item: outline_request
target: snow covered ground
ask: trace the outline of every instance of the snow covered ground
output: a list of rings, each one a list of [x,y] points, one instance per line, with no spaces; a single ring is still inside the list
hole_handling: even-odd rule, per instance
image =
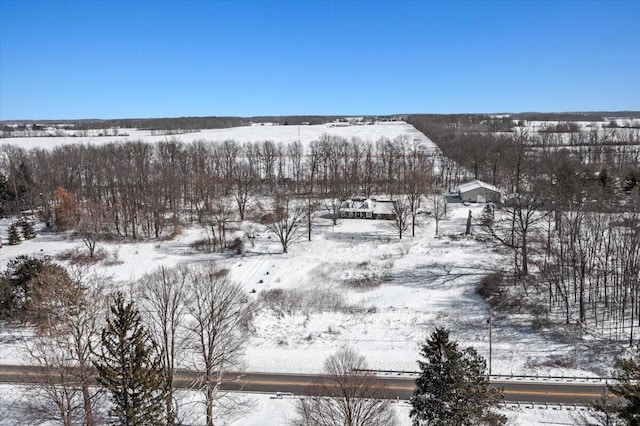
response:
[[[435,144],[409,124],[402,122],[380,122],[372,125],[359,125],[337,126],[330,124],[313,125],[269,126],[246,126],[224,129],[208,129],[197,132],[187,133],[174,136],[152,136],[150,131],[142,131],[134,129],[121,129],[122,133],[128,134],[128,136],[46,137],[24,137],[0,139],[0,144],[10,144],[22,147],[26,149],[35,148],[52,148],[56,146],[78,143],[91,144],[103,144],[116,141],[142,141],[151,143],[174,138],[186,143],[198,140],[215,141],[222,141],[230,139],[240,142],[252,142],[269,140],[275,142],[288,142],[299,141],[304,145],[318,139],[323,134],[335,135],[349,139],[356,138],[363,140],[377,141],[381,138],[393,139],[404,134],[411,141],[417,139],[432,149],[437,149]]]
[[[275,238],[265,231],[257,233],[253,249],[248,243],[244,256],[237,256],[202,253],[192,248],[192,243],[203,237],[203,229],[193,226],[172,240],[119,243],[99,243],[98,248],[109,253],[109,261],[96,264],[95,271],[113,277],[121,288],[129,288],[131,281],[159,267],[214,259],[230,271],[231,277],[245,286],[251,297],[258,298],[261,292],[275,289],[294,290],[305,300],[330,299],[329,307],[323,312],[313,308],[287,309],[261,309],[255,318],[255,332],[248,343],[247,360],[249,370],[275,372],[282,371],[312,373],[319,372],[324,359],[342,346],[348,345],[365,354],[372,369],[415,371],[419,345],[436,326],[446,326],[463,346],[471,345],[488,359],[489,336],[487,322],[490,308],[474,291],[484,275],[506,268],[507,258],[493,250],[491,244],[463,235],[468,211],[479,218],[482,205],[450,205],[450,217],[440,223],[442,237],[434,238],[434,222],[423,220],[414,237],[406,236],[399,240],[389,221],[343,218],[335,228],[328,219],[320,218],[311,241],[298,241],[285,256]],[[531,367],[575,349],[535,330],[520,318],[502,318],[493,321],[492,374],[586,375],[589,365],[575,370],[550,367]],[[22,254],[55,256],[73,248],[84,250],[80,240],[41,231],[37,238],[15,246],[5,245],[0,251],[0,269],[4,269],[9,260]],[[0,362],[9,363],[21,362],[16,329],[0,329]],[[365,289],[357,289],[347,285],[351,279],[378,277],[382,284]],[[9,220],[0,220],[0,234],[6,236]]]
[[[158,267],[215,259],[221,266],[229,269],[233,279],[242,283],[255,299],[264,290],[297,289],[301,292],[325,291],[323,297],[343,294],[336,309],[324,312],[302,309],[290,313],[264,308],[255,317],[255,331],[247,345],[246,358],[248,371],[292,372],[319,373],[326,357],[345,344],[353,347],[366,356],[371,368],[390,370],[417,370],[418,346],[436,326],[447,326],[463,346],[471,345],[488,358],[488,306],[475,292],[476,285],[485,274],[502,269],[509,260],[493,250],[489,244],[463,235],[468,211],[479,218],[482,205],[450,205],[450,217],[440,223],[441,238],[434,238],[435,224],[427,219],[422,222],[415,237],[407,236],[399,240],[389,221],[359,219],[342,220],[334,228],[328,219],[319,219],[311,242],[303,241],[294,244],[285,256],[276,240],[266,232],[258,232],[253,249],[249,245],[244,257],[196,252],[190,245],[204,235],[199,227],[188,228],[173,240],[130,243],[99,243],[99,248],[110,253],[110,262],[99,263],[95,268],[99,273],[113,277],[121,288],[129,289],[129,282]],[[512,374],[590,375],[589,371],[546,367],[530,367],[574,349],[533,329],[520,319],[505,318],[493,322],[493,374]],[[9,260],[20,254],[55,256],[68,249],[82,249],[81,241],[40,231],[36,239],[0,249],[0,269],[4,269]],[[292,412],[292,401],[274,400],[267,396],[256,396],[257,408],[233,425],[281,425]],[[566,410],[514,409],[505,410],[517,425],[542,424],[575,424]],[[22,340],[29,337],[22,329],[0,328],[0,363],[25,363]],[[345,285],[346,280],[368,276],[386,277],[381,285],[365,290],[354,289]],[[408,426],[408,407],[399,407],[399,415]],[[8,220],[1,220],[0,233],[7,235]],[[4,404],[18,404],[8,391]]]
[[[216,424],[228,426],[280,426],[285,425],[293,418],[295,411],[296,397],[285,397],[279,398],[274,395],[256,394],[246,394],[242,396],[247,403],[248,409],[243,413],[238,413],[232,416],[224,416],[217,420]],[[508,417],[510,426],[556,425],[557,426],[576,425],[581,416],[588,416],[588,412],[581,409],[553,406],[548,407],[540,406],[532,406],[522,407],[509,406],[501,409],[502,413]],[[18,425],[27,424],[52,425],[57,423],[51,422],[37,422],[28,417],[31,413],[28,407],[29,392],[25,387],[2,384],[0,390],[0,426]],[[404,401],[393,404],[398,421],[398,426],[410,426],[411,422],[409,417],[410,405]],[[195,414],[198,410],[193,410],[191,405],[187,404],[182,411],[187,417],[187,424],[203,424],[204,419]],[[197,395],[190,395],[191,400],[197,400]]]
[[[436,326],[446,326],[463,347],[470,345],[488,359],[489,335],[487,323],[490,307],[474,292],[484,274],[506,269],[510,259],[495,251],[491,243],[463,235],[468,211],[476,218],[480,217],[481,205],[450,205],[450,216],[440,223],[441,237],[434,238],[435,224],[424,216],[415,238],[408,235],[399,240],[389,221],[342,219],[335,228],[327,218],[319,218],[311,242],[302,240],[292,245],[286,256],[273,236],[263,230],[256,235],[254,248],[247,242],[245,255],[239,256],[203,253],[194,249],[191,244],[204,237],[204,231],[196,226],[188,227],[172,240],[112,243],[100,242],[97,249],[109,252],[108,260],[94,266],[96,273],[113,277],[116,286],[127,289],[133,280],[159,267],[213,260],[229,270],[232,278],[243,284],[253,298],[260,298],[261,292],[279,289],[294,292],[305,300],[324,299],[326,310],[311,307],[272,309],[264,306],[255,317],[255,331],[248,342],[246,351],[247,369],[255,371],[316,373],[321,370],[324,359],[342,346],[349,345],[365,355],[372,369],[416,371],[419,345]],[[539,366],[555,358],[575,351],[575,347],[555,340],[531,327],[527,317],[506,317],[493,320],[492,374],[593,375],[594,365],[577,365],[575,369]],[[326,125],[308,126],[251,126],[179,135],[181,141],[234,139],[241,142],[269,140],[280,142],[299,140],[306,144],[326,133],[375,141],[381,137],[394,138],[402,134],[434,147],[427,138],[405,123],[381,123],[368,126],[330,127]],[[37,238],[15,246],[5,245],[9,219],[0,220],[0,233],[5,239],[0,255],[0,271],[5,269],[9,260],[21,254],[55,256],[72,249],[85,250],[80,241],[69,236],[45,232],[40,223]],[[265,395],[257,395],[256,409],[233,425],[281,425],[292,412],[293,400],[278,400]],[[142,140],[151,143],[168,138],[127,130],[129,137],[59,138],[13,138],[0,141],[29,148],[82,142],[96,144],[120,140]],[[27,330],[0,325],[0,363],[18,364],[25,362],[21,347],[30,334]],[[505,409],[514,424],[576,424],[566,410]],[[19,405],[18,387],[2,385],[0,389],[0,414]],[[373,278],[381,279],[381,284],[364,289],[353,288],[348,282]],[[398,405],[399,417],[408,425],[408,406]]]

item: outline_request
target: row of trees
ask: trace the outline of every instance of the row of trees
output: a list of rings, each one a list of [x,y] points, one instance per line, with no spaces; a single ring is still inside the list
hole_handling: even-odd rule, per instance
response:
[[[482,218],[486,230],[499,242],[510,249],[513,256],[514,279],[522,284],[522,291],[532,301],[539,297],[546,302],[548,312],[561,314],[566,323],[574,322],[598,332],[604,337],[633,343],[639,325],[640,243],[640,192],[616,194],[609,184],[599,181],[594,185],[579,179],[579,175],[571,172],[572,162],[566,161],[556,170],[549,168],[546,177],[522,179],[523,187],[522,192],[506,196],[502,210],[487,212]],[[549,185],[549,176],[555,184]]]
[[[601,214],[576,210],[562,212],[556,219],[546,242],[546,249],[540,263],[541,274],[547,287],[549,309],[563,311],[566,323],[575,320],[581,324],[597,330],[605,336],[616,340],[627,338],[631,346],[637,340],[640,312],[640,218],[639,213]]]
[[[640,187],[637,183],[638,158],[625,154],[633,151],[618,151],[623,155],[600,162],[586,162],[578,150],[558,150],[537,142],[554,136],[546,133],[536,135],[518,129],[508,135],[471,133],[467,127],[423,120],[414,123],[432,134],[444,153],[475,173],[478,177],[508,189],[501,209],[487,211],[481,219],[487,233],[512,252],[514,277],[522,286],[514,295],[521,300],[523,292],[529,302],[541,298],[546,304],[548,313],[559,315],[567,323],[574,322],[599,332],[603,337],[634,342],[640,322],[638,293],[640,280]],[[576,144],[589,142],[594,151],[598,147],[604,149],[613,142],[637,149],[638,138],[637,129],[608,129],[603,133],[597,131],[569,134]],[[506,164],[510,164],[508,173],[500,173]]]
[[[58,129],[83,133],[89,130],[100,131],[107,129],[116,130],[114,136],[123,135],[117,130],[134,128],[161,132],[184,131],[198,131],[202,129],[219,129],[251,125],[253,123],[273,123],[285,125],[322,124],[337,120],[346,120],[342,116],[285,116],[271,117],[267,116],[247,117],[214,117],[149,118],[145,119],[118,119],[102,120],[94,119],[72,120],[41,120],[37,121],[27,120],[12,123],[6,122],[0,124],[0,138],[5,137],[39,136],[35,133],[44,131],[48,127],[54,127]],[[384,117],[370,117],[371,120],[382,118],[389,120],[393,117],[388,116]]]
[[[259,217],[265,212],[248,211],[261,196],[285,195],[306,201],[307,209],[323,205],[317,200],[329,200],[327,208],[335,217],[340,200],[358,193],[366,197],[377,194],[392,196],[407,194],[411,210],[415,213],[421,195],[436,190],[444,175],[435,176],[436,155],[414,140],[402,136],[394,140],[382,139],[374,143],[355,139],[351,140],[325,135],[305,149],[300,143],[278,144],[268,141],[252,144],[240,144],[230,140],[220,143],[198,142],[185,145],[173,139],[153,145],[137,142],[99,146],[69,145],[49,150],[24,150],[8,145],[2,147],[2,156],[6,194],[2,204],[7,213],[42,207],[45,220],[52,228],[63,230],[81,223],[85,229],[106,230],[113,235],[129,237],[161,237],[170,225],[185,217],[205,225],[214,222],[245,219],[247,212]]]
[[[243,345],[249,332],[255,307],[241,286],[229,280],[225,271],[210,264],[198,267],[166,269],[162,268],[142,278],[131,287],[136,303],[120,292],[109,296],[105,290],[105,282],[83,270],[68,271],[48,260],[21,257],[13,260],[0,281],[3,299],[0,304],[4,316],[38,325],[37,336],[28,342],[26,351],[45,381],[35,389],[33,413],[45,413],[64,424],[99,424],[106,420],[101,401],[102,389],[93,387],[93,368],[97,368],[100,383],[108,392],[111,403],[107,418],[119,424],[177,424],[186,414],[180,410],[185,406],[174,393],[174,378],[178,367],[194,371],[193,388],[203,395],[204,415],[207,425],[213,425],[217,405],[227,397],[219,388],[230,369],[241,370]]]
[[[635,182],[629,182],[637,174],[640,161],[640,129],[595,129],[564,134],[540,133],[524,129],[516,129],[511,132],[478,132],[473,130],[473,126],[464,121],[436,119],[429,116],[410,116],[408,121],[428,136],[438,145],[444,156],[472,173],[477,178],[513,192],[518,192],[521,175],[542,174],[548,166],[555,167],[569,158],[581,166],[575,172],[584,180],[591,180],[599,173],[605,170],[611,184],[622,190],[632,190],[635,186]]]

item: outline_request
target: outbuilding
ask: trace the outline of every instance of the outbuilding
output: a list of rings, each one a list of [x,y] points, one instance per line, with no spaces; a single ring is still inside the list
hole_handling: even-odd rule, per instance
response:
[[[458,195],[462,202],[482,202],[480,203],[489,202],[500,203],[502,194],[499,189],[493,185],[477,180],[475,180],[470,182],[462,184],[458,188]]]

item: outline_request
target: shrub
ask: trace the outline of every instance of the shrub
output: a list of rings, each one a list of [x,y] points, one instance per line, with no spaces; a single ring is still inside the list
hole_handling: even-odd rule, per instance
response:
[[[233,251],[235,254],[240,255],[244,253],[244,243],[241,238],[237,237],[228,245],[229,250]]]
[[[504,276],[500,273],[495,273],[484,276],[479,285],[476,292],[491,304],[493,305],[497,303],[502,297],[502,287]]]
[[[71,264],[76,265],[84,265],[97,263],[101,261],[109,259],[109,254],[106,250],[102,249],[98,249],[94,251],[93,256],[77,248],[74,248],[60,253],[56,257],[57,260],[67,261]]]
[[[380,286],[382,282],[382,278],[376,274],[367,274],[363,276],[351,278],[344,281],[343,284],[348,287],[361,290],[373,288]]]
[[[393,280],[393,276],[389,273],[389,266],[371,265],[368,261],[357,264],[355,268],[348,268],[357,271],[355,275],[343,280],[343,285],[350,288],[358,290],[365,290],[379,287],[384,282],[388,282]]]
[[[260,299],[265,306],[281,314],[293,315],[300,312],[310,313],[311,312],[342,312],[351,313],[363,311],[361,308],[353,305],[347,304],[343,296],[332,289],[315,287],[307,289],[284,289],[280,288],[265,290],[260,293]]]

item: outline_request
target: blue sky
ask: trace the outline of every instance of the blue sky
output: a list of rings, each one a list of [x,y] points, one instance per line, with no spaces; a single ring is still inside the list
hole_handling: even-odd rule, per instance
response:
[[[640,110],[640,1],[254,1],[56,1],[0,0],[0,120],[201,116],[232,116],[325,114],[354,115],[369,114],[613,110]]]

